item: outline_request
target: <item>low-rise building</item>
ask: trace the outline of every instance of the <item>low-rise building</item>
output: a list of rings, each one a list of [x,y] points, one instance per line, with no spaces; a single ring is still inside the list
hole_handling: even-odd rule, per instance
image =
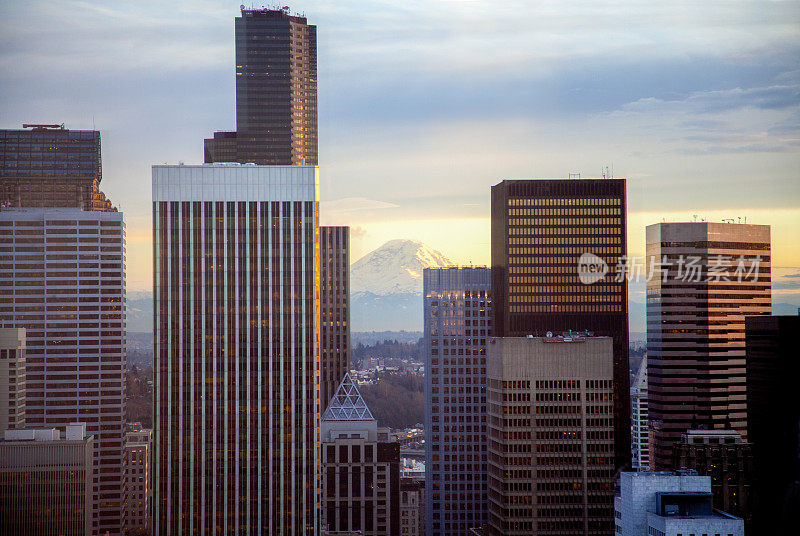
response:
[[[322,507],[323,531],[333,534],[361,531],[362,536],[396,536],[400,534],[400,456],[399,443],[392,439],[389,428],[380,428],[347,372],[322,417],[320,426],[322,450]]]
[[[5,536],[88,536],[91,532],[93,505],[92,497],[94,437],[86,435],[86,423],[73,423],[66,426],[66,433],[63,439],[58,429],[17,429],[4,431],[4,440],[0,442],[0,535]]]
[[[124,470],[123,510],[124,516],[124,532],[129,536],[144,534],[149,534],[151,529],[152,501],[152,485],[151,466],[152,444],[152,430],[146,429],[126,432],[123,456]]]
[[[425,518],[424,514],[425,510],[425,480],[424,473],[422,478],[414,477],[401,477],[400,490],[400,534],[406,536],[422,536],[425,532]]]
[[[620,474],[619,491],[615,498],[615,533],[624,536],[687,536],[691,535],[744,536],[744,524],[743,519],[712,509],[711,477],[698,475],[696,471],[687,470],[674,472],[624,472]]]

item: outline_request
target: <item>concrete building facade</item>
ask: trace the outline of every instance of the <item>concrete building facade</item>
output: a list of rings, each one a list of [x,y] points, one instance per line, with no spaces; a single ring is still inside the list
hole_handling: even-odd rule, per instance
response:
[[[614,499],[615,521],[615,533],[624,536],[702,536],[745,536],[743,519],[712,509],[711,477],[698,475],[693,471],[666,472],[624,472],[620,474],[619,491]]]
[[[492,536],[595,535],[608,534],[613,530],[614,462],[613,338],[574,336],[560,337],[490,338],[487,347],[488,418],[489,422],[489,523],[486,533]]]
[[[647,332],[648,394],[650,425],[654,430],[653,461],[656,469],[670,468],[673,460],[673,449],[680,441],[681,435],[690,429],[732,429],[746,439],[747,429],[745,371],[745,317],[771,314],[770,270],[770,226],[726,223],[691,222],[687,223],[663,223],[647,226],[646,233],[648,266],[654,267],[647,281]]]
[[[6,328],[0,327],[0,435],[8,429],[25,428],[26,373],[25,360],[26,337],[24,328]]]
[[[647,384],[647,361],[645,357],[641,362],[631,387],[631,409],[632,469],[636,471],[650,471],[650,435],[648,423],[649,417],[648,413]]]
[[[150,534],[152,527],[152,471],[151,467],[152,449],[152,430],[126,431],[123,461],[124,465],[124,500],[123,504],[124,516],[124,531],[129,536]]]
[[[93,491],[92,483],[95,476],[94,451],[94,437],[86,435],[86,426],[82,423],[67,424],[63,439],[58,429],[24,429],[6,430],[0,447],[0,536],[87,536],[92,533]]]
[[[156,535],[207,534],[217,531],[245,532],[259,526],[268,535],[318,535],[319,402],[318,333],[318,170],[313,166],[204,165],[153,166],[153,208],[155,343],[154,515]]]

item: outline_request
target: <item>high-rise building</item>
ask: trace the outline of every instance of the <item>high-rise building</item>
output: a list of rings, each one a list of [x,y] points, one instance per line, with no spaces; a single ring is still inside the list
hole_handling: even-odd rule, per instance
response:
[[[798,337],[800,330],[800,316],[759,316],[745,318],[747,409],[748,440],[752,447],[755,474],[752,491],[753,522],[754,534],[769,534],[779,536],[788,536],[800,533],[800,398],[797,393],[797,380],[800,376],[800,345]]]
[[[362,534],[366,536],[400,536],[400,473],[399,442],[391,437],[389,429],[379,427],[350,376],[346,373],[321,419],[322,469],[321,473],[323,530],[330,534]]]
[[[64,428],[70,422],[83,421],[95,439],[94,518],[92,524],[93,534],[121,533],[122,455],[124,420],[126,341],[125,308],[125,228],[122,212],[117,212],[97,189],[100,165],[99,132],[38,128],[27,131],[0,131],[3,159],[0,176],[6,195],[5,205],[0,208],[0,297],[0,322],[7,327],[26,328],[26,427]]]
[[[235,19],[236,93],[236,116],[237,128],[235,132],[216,132],[212,138],[204,140],[205,162],[235,162],[268,165],[314,165],[318,164],[317,105],[317,71],[316,26],[308,25],[306,17],[289,15],[288,9],[246,9],[242,7],[241,16]]]
[[[124,531],[127,536],[133,536],[151,534],[152,508],[152,478],[151,469],[152,447],[152,430],[146,429],[126,432],[123,458],[124,468],[124,499],[123,503]]]
[[[643,357],[635,376],[630,390],[631,406],[632,469],[636,471],[650,471],[650,436],[648,422],[647,385],[647,360]]]
[[[673,450],[674,459],[673,466],[677,469],[691,469],[702,475],[711,477],[711,489],[713,496],[713,504],[715,508],[743,519],[746,528],[750,529],[752,520],[751,489],[754,476],[751,444],[743,441],[739,434],[731,430],[689,430],[682,435],[681,441]]]
[[[0,434],[3,434],[6,429],[25,428],[25,411],[26,377],[25,356],[26,340],[24,328],[6,328],[0,327]]]
[[[568,334],[555,337],[490,338],[487,346],[489,498],[489,524],[487,534],[491,536],[586,535],[607,535],[613,531],[614,463],[614,379],[612,338]]]
[[[349,270],[349,226],[319,226],[320,275],[320,402],[323,408],[330,400],[344,376],[350,370],[350,325]]]
[[[426,372],[425,386],[426,402],[425,420],[426,488],[426,533],[433,535],[464,535],[469,529],[483,526],[487,520],[487,502],[486,341],[491,329],[491,271],[485,267],[426,268],[423,272],[425,366]]]
[[[493,334],[498,337],[543,336],[546,332],[587,331],[599,336],[612,336],[614,345],[615,462],[618,469],[630,465],[630,428],[627,285],[622,267],[626,258],[626,179],[538,179],[534,180],[506,180],[492,187],[492,252]]]
[[[662,223],[648,226],[646,230],[647,265],[651,268],[647,282],[647,327],[648,395],[650,426],[654,433],[652,460],[656,469],[670,468],[673,460],[673,448],[688,429],[729,429],[737,432],[746,440],[745,343],[745,316],[770,315],[770,226],[724,223],[690,222],[686,223]]]
[[[6,430],[0,445],[0,520],[0,536],[87,536],[92,533],[93,489],[92,482],[97,476],[93,459],[94,453],[94,437],[86,435],[85,423],[73,423],[66,426],[63,440],[59,429],[22,429]]]
[[[315,166],[207,165],[153,165],[155,401],[154,534],[159,535],[231,533],[259,530],[268,535],[317,535],[319,438],[317,296],[318,173]]]
[[[0,130],[0,207],[33,207],[44,208],[61,207],[80,208],[84,210],[115,210],[98,187],[102,177],[100,135],[99,131],[71,130],[65,129],[63,125],[53,125],[25,124],[22,130]]]
[[[745,536],[743,519],[712,509],[711,477],[698,475],[694,470],[674,472],[624,472],[620,474],[619,491],[615,498],[615,533],[624,536],[667,536],[684,535]]]

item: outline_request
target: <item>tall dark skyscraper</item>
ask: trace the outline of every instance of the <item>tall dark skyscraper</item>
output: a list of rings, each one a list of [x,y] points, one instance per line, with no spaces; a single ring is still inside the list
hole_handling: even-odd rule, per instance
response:
[[[748,438],[752,446],[755,473],[752,498],[754,513],[753,533],[786,536],[800,534],[800,398],[797,393],[797,380],[800,376],[800,345],[798,337],[800,333],[800,316],[748,316],[745,321],[747,417]]]
[[[500,337],[543,336],[549,331],[556,334],[573,330],[587,330],[598,336],[613,337],[614,385],[615,462],[617,468],[630,465],[630,426],[627,287],[624,277],[620,280],[616,267],[626,253],[626,184],[624,179],[540,179],[536,180],[506,180],[492,187],[492,325],[494,335]],[[598,270],[589,274],[579,270],[588,264]]]
[[[350,367],[349,250],[349,226],[319,226],[320,267],[320,405],[323,412]]]
[[[256,534],[274,536],[318,536],[319,405],[317,172],[314,166],[214,165],[153,166],[155,437],[154,535],[175,536],[190,534]]]
[[[652,459],[656,470],[672,468],[674,448],[688,429],[734,430],[747,440],[747,419],[745,349],[745,317],[771,314],[770,269],[770,226],[704,222],[677,222],[649,225],[646,230],[647,264],[657,269],[647,281],[647,348],[649,425],[653,435]]]
[[[94,535],[121,533],[122,470],[126,345],[125,306],[125,227],[123,218],[97,188],[100,181],[100,132],[68,130],[57,125],[37,125],[30,129],[0,131],[0,181],[3,197],[0,215],[0,325],[26,329],[26,426],[34,428],[55,427],[63,431],[70,422],[82,422],[96,441],[94,459],[96,474],[92,491],[93,509],[92,530]]]
[[[316,165],[318,161],[317,104],[317,67],[316,26],[308,25],[306,17],[289,15],[288,10],[244,9],[235,22],[236,55],[236,114],[237,130],[233,132],[216,132],[213,138],[205,140],[205,162],[235,162],[268,165]]]

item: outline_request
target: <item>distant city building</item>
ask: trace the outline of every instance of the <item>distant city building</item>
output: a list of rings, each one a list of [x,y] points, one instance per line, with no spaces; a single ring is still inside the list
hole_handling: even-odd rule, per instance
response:
[[[122,212],[117,212],[98,189],[100,178],[100,133],[37,126],[29,130],[0,130],[0,178],[5,198],[0,209],[0,234],[5,238],[0,245],[0,294],[5,301],[0,307],[0,325],[26,329],[26,426],[64,429],[68,423],[82,421],[94,439],[96,473],[101,476],[94,480],[93,535],[120,534],[122,493],[122,447],[124,427],[124,375],[126,359],[125,278],[125,225]]]
[[[798,393],[798,379],[800,375],[800,338],[800,316],[761,316],[745,318],[747,407],[748,439],[752,446],[755,473],[752,498],[754,534],[768,534],[778,536],[792,536],[800,533],[800,397]]]
[[[770,226],[723,223],[691,222],[687,223],[663,223],[647,226],[647,265],[655,267],[647,282],[647,323],[648,395],[650,425],[654,432],[652,459],[656,469],[670,468],[673,460],[673,450],[688,429],[732,429],[746,439],[745,346],[745,316],[770,315]]]
[[[619,491],[615,499],[615,533],[624,536],[692,536],[745,536],[743,519],[712,509],[711,477],[698,475],[693,471],[679,471],[674,473],[670,472],[624,472],[620,474]]]
[[[425,482],[424,478],[421,479],[401,476],[400,489],[400,534],[410,536],[421,536],[425,534]]]
[[[738,516],[744,520],[746,528],[749,528],[752,515],[751,500],[751,487],[754,475],[751,445],[743,441],[739,433],[729,430],[690,430],[682,435],[681,442],[675,446],[673,467],[677,469],[693,469],[700,475],[710,476],[714,507],[724,512]]]
[[[493,335],[500,337],[544,336],[547,332],[588,331],[598,336],[611,336],[614,340],[614,376],[615,464],[618,469],[630,466],[630,427],[627,284],[624,277],[627,238],[626,223],[626,179],[571,179],[506,180],[492,187],[492,245]]]
[[[316,535],[318,522],[319,418],[317,260],[318,171],[315,166],[153,165],[155,402],[154,415],[154,534],[179,536],[219,530],[235,534],[266,526],[276,535]]]
[[[317,107],[317,65],[316,26],[308,25],[305,16],[291,16],[287,9],[246,9],[242,5],[241,16],[235,19],[236,91],[236,118],[237,130],[233,132],[215,132],[213,138],[204,140],[205,162],[235,162],[268,165],[316,165],[318,160]]]
[[[95,477],[100,477],[94,471],[94,437],[86,435],[86,426],[82,423],[67,424],[64,439],[58,429],[18,429],[5,431],[4,440],[0,442],[0,536],[87,536],[92,533],[93,488],[91,483]]]
[[[100,135],[99,131],[69,130],[62,125],[24,125],[22,130],[0,130],[0,209],[11,207],[20,208],[39,208],[68,207],[91,211],[116,211],[98,188],[102,177]]]
[[[26,340],[24,328],[6,328],[0,327],[0,435],[8,429],[25,428],[25,420],[26,370],[25,363],[25,356]]]
[[[483,526],[487,520],[486,341],[491,329],[491,271],[485,267],[426,268],[423,272],[426,413],[425,414],[426,494],[426,533],[430,535],[464,535],[470,528]]]
[[[350,296],[349,273],[349,226],[319,226],[320,274],[320,401],[323,406],[330,400],[344,376],[350,370]]]
[[[400,534],[400,472],[399,443],[390,437],[389,428],[378,428],[377,423],[349,375],[345,375],[322,417],[320,426],[322,450],[322,511],[323,529],[330,534],[357,533],[366,536],[396,536]]]
[[[608,535],[613,529],[614,465],[613,360],[613,338],[574,336],[562,337],[490,338],[487,348],[488,414],[489,426],[489,525],[486,533],[492,536],[581,535]]]
[[[151,472],[152,440],[152,430],[126,431],[124,450],[124,500],[123,504],[124,516],[124,531],[129,536],[151,533],[152,507],[152,476]]]
[[[630,390],[631,394],[631,427],[632,449],[632,469],[636,471],[650,471],[650,436],[648,422],[647,383],[647,360],[643,357]]]

